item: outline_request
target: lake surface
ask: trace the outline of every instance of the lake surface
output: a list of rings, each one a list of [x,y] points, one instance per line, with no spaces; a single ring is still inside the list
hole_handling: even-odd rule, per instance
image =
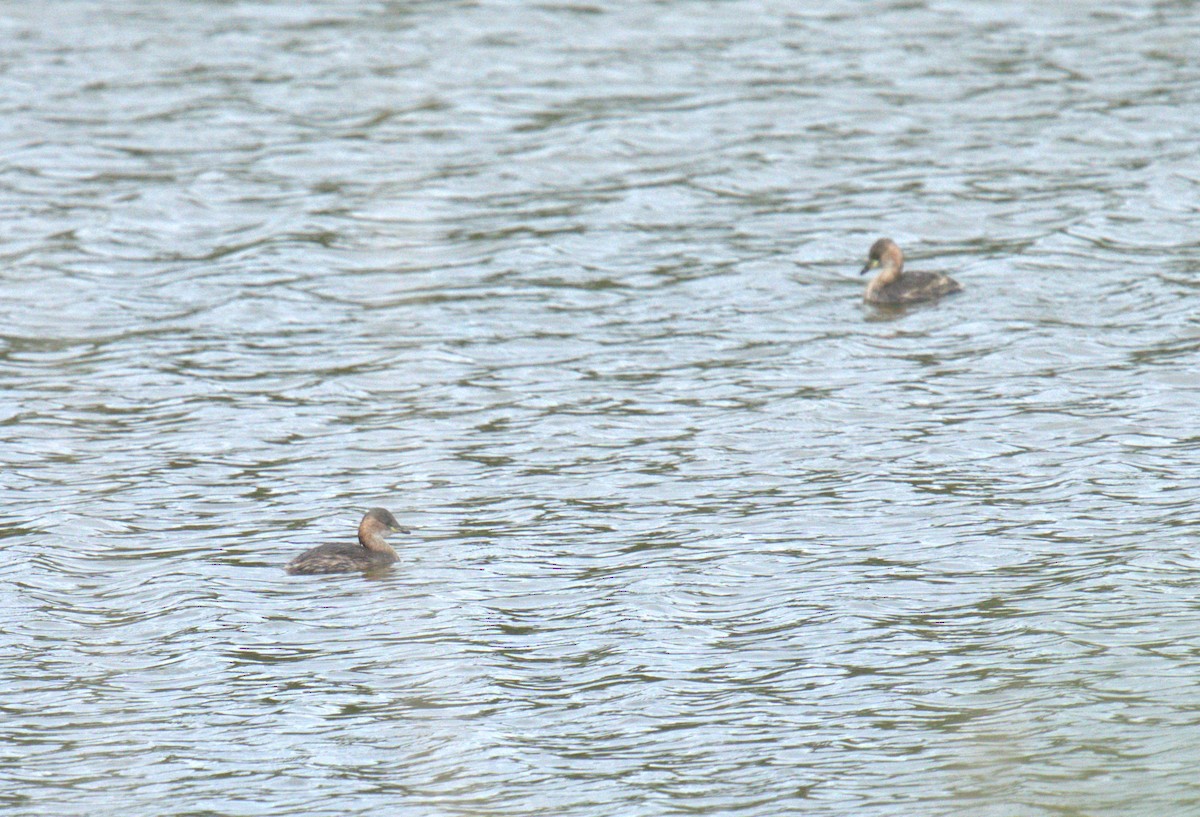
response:
[[[0,15],[0,614],[0,805],[6,815],[547,815],[982,815],[992,817],[1200,814],[1200,242],[1200,6],[1189,1],[1053,7],[1035,2],[626,2],[4,3]],[[305,547],[351,539],[360,515],[387,506],[414,533],[395,537],[402,559],[387,576],[290,577],[281,568]],[[872,240],[886,234],[907,248],[911,268],[951,272],[967,290],[940,303],[894,312],[864,306],[859,271]]]

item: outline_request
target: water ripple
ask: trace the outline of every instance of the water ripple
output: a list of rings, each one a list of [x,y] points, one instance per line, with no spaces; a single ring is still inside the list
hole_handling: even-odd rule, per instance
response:
[[[0,493],[3,497],[0,665],[6,672],[0,803],[8,814],[615,814],[1175,814],[1195,809],[1195,526],[1196,241],[1194,14],[1170,2],[1071,14],[1031,4],[850,5],[417,2],[240,6],[168,3],[98,15],[87,2],[10,8],[3,87],[5,325],[0,332]],[[351,536],[362,508],[388,505],[415,534],[397,538],[402,562],[387,576],[288,577],[281,567],[300,550]],[[884,233],[902,243],[914,268],[952,271],[967,291],[930,307],[884,313],[862,305],[858,269],[869,243]]]

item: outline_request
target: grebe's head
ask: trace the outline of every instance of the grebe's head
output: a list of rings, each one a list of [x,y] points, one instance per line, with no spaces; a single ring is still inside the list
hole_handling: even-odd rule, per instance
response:
[[[898,270],[903,266],[903,253],[895,242],[888,238],[879,238],[870,248],[867,263],[860,272],[860,275],[865,274],[871,270],[881,266]]]
[[[365,515],[360,525],[360,533],[370,532],[374,533],[397,532],[410,532],[400,525],[390,511],[382,508],[373,508]]]

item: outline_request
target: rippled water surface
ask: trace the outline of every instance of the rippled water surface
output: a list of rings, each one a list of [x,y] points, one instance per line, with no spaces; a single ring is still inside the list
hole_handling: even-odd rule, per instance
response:
[[[986,815],[1200,814],[1200,557],[1200,247],[1199,6],[1186,2],[1071,5],[961,2],[602,2],[0,4],[0,537],[0,804],[7,815]],[[387,576],[288,577],[281,567],[305,547],[351,538],[362,511],[388,506],[414,534],[396,537],[402,560]],[[933,305],[888,313],[863,306],[858,267],[881,234],[908,248],[911,267],[954,272],[967,291]]]

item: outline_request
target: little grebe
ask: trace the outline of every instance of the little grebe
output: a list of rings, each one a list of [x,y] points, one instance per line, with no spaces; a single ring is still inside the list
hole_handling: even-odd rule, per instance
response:
[[[897,244],[888,238],[881,238],[874,243],[870,249],[867,263],[859,274],[864,274],[877,267],[881,267],[880,271],[868,284],[865,294],[865,300],[870,303],[896,305],[931,300],[963,289],[959,283],[944,274],[928,272],[903,272],[904,256]]]
[[[323,574],[374,570],[386,567],[397,561],[397,552],[383,540],[387,532],[405,532],[390,512],[380,507],[369,511],[363,518],[358,529],[358,544],[344,543],[330,543],[310,550],[298,556],[288,564],[286,569],[289,574]]]

